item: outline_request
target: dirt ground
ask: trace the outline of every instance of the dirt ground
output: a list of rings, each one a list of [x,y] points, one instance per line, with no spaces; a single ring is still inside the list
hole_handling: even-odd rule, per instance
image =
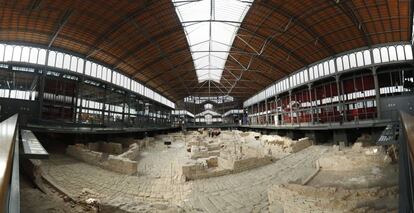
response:
[[[69,199],[52,188],[50,185],[46,184],[46,194],[38,189],[25,177],[21,174],[20,187],[20,193],[21,213],[71,213],[96,212],[84,206],[69,200]]]

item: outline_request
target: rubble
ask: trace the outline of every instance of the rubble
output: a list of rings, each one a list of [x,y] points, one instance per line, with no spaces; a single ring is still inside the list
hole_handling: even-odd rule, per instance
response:
[[[384,187],[376,187],[353,189],[347,189],[339,187],[321,187],[307,186],[296,184],[282,184],[273,186],[269,191],[268,195],[270,212],[275,212],[279,211],[288,213],[305,212],[366,212],[367,209],[375,210],[375,212],[386,212],[397,211],[398,195],[398,186]]]

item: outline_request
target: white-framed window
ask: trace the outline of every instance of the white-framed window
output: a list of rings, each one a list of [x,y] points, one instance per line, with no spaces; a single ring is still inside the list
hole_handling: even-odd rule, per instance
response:
[[[396,61],[397,59],[397,54],[395,46],[390,46],[388,50],[389,52],[389,60],[392,61]]]
[[[70,70],[76,72],[77,70],[76,71],[77,67],[77,57],[73,56],[71,58],[70,66]]]
[[[55,66],[56,58],[56,52],[52,51],[49,51],[48,66],[52,66],[53,67]],[[34,49],[32,49],[30,57],[31,57],[31,58],[30,62],[33,63],[35,63],[37,60],[37,50],[35,54],[36,56],[36,60],[35,58],[34,62],[32,62],[33,60],[32,61],[33,53],[34,53],[33,50]]]
[[[398,45],[396,49],[398,50],[396,50],[397,52],[397,56],[398,60],[405,60],[405,56],[404,47],[402,45]]]
[[[22,50],[21,61],[23,62],[27,62],[28,64],[30,57],[30,48],[28,47],[23,47]]]
[[[405,45],[405,56],[406,60],[413,60],[413,56],[412,47],[409,45]]]
[[[58,52],[56,55],[56,62],[55,66],[59,68],[63,68],[63,57],[64,57],[62,53]]]
[[[377,48],[376,47],[373,51],[374,63],[381,63],[381,54],[379,49]]]
[[[381,61],[384,62],[389,62],[389,60],[388,49],[385,47],[383,47],[379,50],[381,50]]]
[[[365,66],[368,65],[372,64],[371,54],[370,50],[366,50],[363,52],[364,56],[364,64]]]
[[[5,49],[5,45],[1,44],[0,45],[0,61],[4,61]]]
[[[70,67],[71,59],[70,55],[66,54],[64,55],[63,68],[64,69],[70,70]]]

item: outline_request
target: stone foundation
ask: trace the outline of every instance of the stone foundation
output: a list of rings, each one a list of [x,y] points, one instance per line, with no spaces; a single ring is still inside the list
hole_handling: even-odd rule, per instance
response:
[[[388,212],[397,211],[398,195],[398,186],[386,187],[378,187],[355,189],[347,189],[335,187],[317,187],[294,184],[275,185],[269,190],[268,197],[270,206],[269,208],[270,212],[283,212],[287,213],[308,212],[382,212]]]
[[[94,165],[101,167],[108,170],[113,171],[120,173],[127,174],[135,174],[137,171],[137,162],[129,159],[129,157],[133,158],[136,154],[138,145],[133,146],[131,151],[130,149],[125,153],[118,156],[112,155],[105,153],[89,150],[85,145],[81,144],[77,144],[75,145],[69,145],[66,150],[66,153],[70,156],[74,158],[85,162]]]

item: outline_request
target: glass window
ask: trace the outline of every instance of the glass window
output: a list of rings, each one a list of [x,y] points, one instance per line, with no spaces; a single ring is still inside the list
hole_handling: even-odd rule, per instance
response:
[[[397,56],[396,49],[394,46],[390,46],[389,49],[389,57],[390,61],[395,61],[397,60]]]
[[[363,54],[362,52],[358,52],[356,55],[357,65],[359,67],[364,66],[364,61]]]
[[[343,71],[343,68],[342,59],[343,58],[339,57],[336,59],[337,63],[337,68],[338,72],[341,71]]]
[[[4,57],[5,45],[1,44],[0,45],[0,61],[3,61],[4,59]]]
[[[92,65],[90,61],[86,61],[85,68],[85,75],[86,75],[90,76],[91,74],[91,67]]]
[[[55,67],[62,68],[63,68],[63,56],[64,58],[63,54],[58,52],[56,56],[56,63]]]
[[[92,63],[91,70],[91,75],[90,73],[91,76],[96,77],[97,67],[96,68],[97,64],[96,63]]]
[[[56,52],[52,51],[50,51],[49,54],[48,62],[48,66],[53,66],[54,68],[55,64],[56,56]],[[33,48],[30,57],[31,55],[31,63],[32,61]],[[36,57],[36,59],[35,62],[37,59]]]
[[[21,56],[21,52],[22,48],[19,46],[15,46],[13,50],[13,55],[12,60],[15,61],[20,61]]]
[[[327,60],[326,63],[325,61],[323,65],[324,67],[324,75],[329,75],[330,71],[329,73],[329,63]]]
[[[398,60],[405,60],[405,58],[404,47],[400,45],[398,45],[397,48],[397,52]]]
[[[406,60],[412,60],[413,58],[412,47],[409,45],[405,45],[405,52]]]
[[[321,63],[319,64],[318,65],[319,77],[325,76],[324,75],[324,68],[322,63]]]
[[[37,64],[45,65],[46,61],[46,57],[47,53],[45,49],[40,49],[38,53],[39,53],[38,55]]]
[[[13,46],[7,45],[6,44],[5,53],[5,57],[4,61],[11,61],[12,59],[13,50]]]
[[[342,57],[343,61],[343,68],[344,70],[348,70],[350,68],[349,61],[349,57],[346,55]]]
[[[308,71],[309,75],[309,79],[312,80],[314,79],[313,70],[312,66],[311,69],[310,67]]]
[[[77,68],[77,72],[79,73],[83,73],[84,60],[80,58],[78,58]]]
[[[381,56],[382,62],[387,62],[389,61],[389,57],[387,48],[386,47],[382,47],[381,50]]]
[[[304,70],[304,82],[308,82],[309,81],[308,70],[306,70],[308,69]]]
[[[103,66],[99,65],[97,67],[97,77],[101,79],[102,79],[102,67]]]
[[[28,47],[23,47],[22,51],[21,60],[23,62],[27,62],[27,63],[29,62],[30,54],[30,48]]]
[[[319,71],[317,66],[314,66],[313,68],[314,74],[314,78],[317,79],[319,78]]]
[[[380,50],[377,48],[376,47],[373,51],[374,63],[381,63],[381,57]]]
[[[373,63],[372,62],[370,50],[365,50],[363,54],[364,54],[364,63],[365,65],[369,65]]]
[[[69,55],[65,54],[64,57],[64,59],[63,68],[69,70],[70,68],[71,57]]]
[[[331,60],[329,60],[329,68],[330,74],[334,74],[335,72],[335,63],[333,59]]]
[[[357,67],[356,57],[354,53],[353,53],[349,55],[350,63],[350,68],[351,68]]]
[[[70,70],[76,72],[77,66],[77,58],[73,56],[71,57],[71,61],[70,66],[71,64],[70,69]]]

